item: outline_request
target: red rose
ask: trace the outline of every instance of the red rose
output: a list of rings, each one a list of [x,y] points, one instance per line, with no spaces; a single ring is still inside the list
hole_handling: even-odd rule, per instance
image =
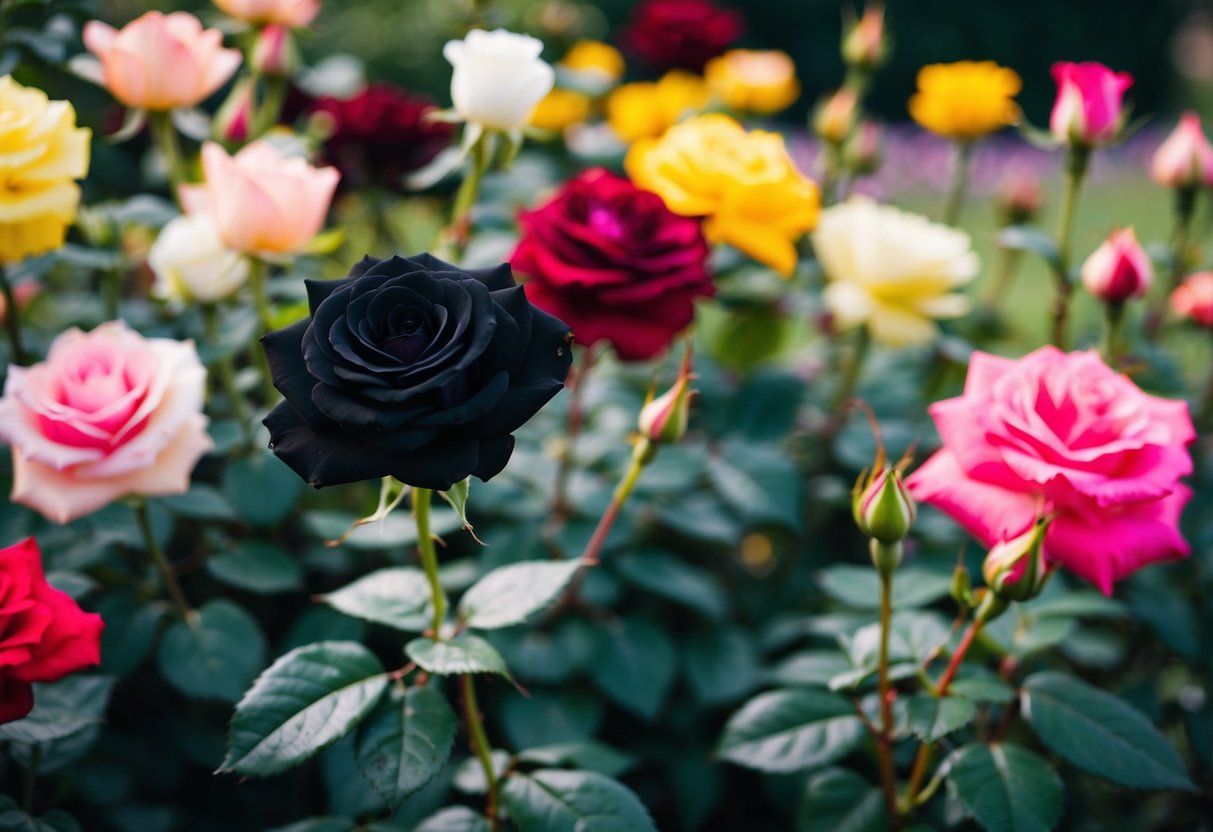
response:
[[[331,131],[324,145],[324,152],[328,162],[340,170],[342,187],[350,188],[373,183],[396,187],[403,176],[425,166],[452,141],[453,129],[451,124],[427,120],[425,115],[436,108],[430,99],[387,84],[372,84],[353,97],[345,99],[328,96],[317,99],[309,108],[310,115],[320,114],[331,122]]]
[[[83,612],[71,597],[48,584],[43,574],[40,551],[32,538],[0,550],[0,724],[22,719],[33,707],[32,682],[54,682],[73,672],[100,662],[100,636],[104,625],[99,615]]]
[[[706,264],[708,249],[697,220],[672,214],[659,196],[636,188],[630,181],[602,169],[590,169],[564,185],[548,203],[519,216],[522,236],[510,264],[528,278],[527,293],[534,304],[570,324],[577,342],[586,345],[606,339],[623,360],[647,360],[662,351],[693,319],[695,298],[715,293]]]
[[[707,0],[647,0],[636,7],[620,38],[624,48],[658,70],[678,68],[701,72],[708,60],[721,54],[744,33],[745,26],[741,15],[737,10],[723,8]]]

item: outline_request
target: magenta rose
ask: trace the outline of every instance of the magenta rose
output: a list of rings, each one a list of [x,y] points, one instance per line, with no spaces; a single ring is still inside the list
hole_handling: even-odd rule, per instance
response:
[[[51,586],[45,579],[38,546],[32,538],[0,550],[0,724],[22,719],[33,707],[32,683],[53,682],[69,674],[100,663],[100,636],[104,626],[100,615],[83,612],[69,595]]]
[[[1128,114],[1122,98],[1134,79],[1127,73],[1114,71],[1104,65],[1093,62],[1076,63],[1060,62],[1053,65],[1052,74],[1057,87],[1057,95],[1050,117],[1050,129],[1058,140],[1072,144],[1089,147],[1106,143],[1119,137]]]
[[[721,54],[743,34],[745,27],[740,11],[719,6],[709,0],[646,0],[636,7],[621,37],[623,47],[653,68],[662,70],[675,68],[701,72],[708,60]]]
[[[1054,515],[1045,540],[1046,559],[1066,567],[1109,594],[1115,581],[1150,563],[1186,556],[1190,548],[1178,529],[1179,517],[1192,492],[1179,480],[1193,470],[1186,445],[1196,439],[1186,403],[1150,396],[1106,365],[1095,351],[1066,353],[1046,346],[1018,360],[974,352],[963,395],[933,404],[930,410],[944,446],[907,480],[912,496],[949,514],[988,547],[1025,532],[1041,513]]]
[[[622,360],[629,361],[650,359],[668,347],[674,337],[693,321],[695,298],[713,295],[714,287],[706,263],[709,251],[697,220],[672,214],[659,196],[636,188],[630,181],[602,169],[591,169],[568,181],[546,204],[520,215],[521,239],[511,258],[511,266],[526,278],[527,295],[537,306],[570,324],[576,341],[586,346],[607,340]]]

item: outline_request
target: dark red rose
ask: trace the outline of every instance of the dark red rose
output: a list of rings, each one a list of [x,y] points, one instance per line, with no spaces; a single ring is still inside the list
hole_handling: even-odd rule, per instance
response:
[[[700,72],[708,60],[721,54],[743,34],[745,27],[740,11],[720,7],[708,0],[646,0],[637,6],[621,35],[621,44],[626,50],[654,68],[663,70],[677,68]]]
[[[427,120],[424,116],[436,107],[431,99],[387,84],[372,84],[352,98],[321,97],[308,108],[313,118],[318,115],[331,121],[331,132],[324,145],[326,160],[342,172],[342,187],[349,188],[370,184],[398,187],[402,177],[425,166],[442,150],[452,143],[453,125]]]
[[[71,597],[48,584],[43,574],[40,551],[32,538],[0,550],[0,724],[22,719],[33,707],[32,683],[52,682],[83,668],[100,663],[100,636],[104,625],[99,615],[83,612]]]
[[[608,340],[622,360],[646,360],[660,353],[694,318],[694,298],[713,295],[715,289],[706,266],[708,251],[698,220],[672,214],[659,196],[636,188],[630,181],[602,169],[590,169],[564,185],[545,205],[520,215],[521,237],[510,264],[528,279],[525,285],[532,302],[571,325],[576,342],[586,345]]]

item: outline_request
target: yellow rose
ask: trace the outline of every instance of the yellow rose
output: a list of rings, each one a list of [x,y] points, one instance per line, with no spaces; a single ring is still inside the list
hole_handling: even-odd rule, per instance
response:
[[[44,91],[19,85],[8,76],[0,77],[0,266],[58,248],[63,244],[67,226],[74,220],[80,197],[80,190],[73,180],[84,177],[88,169],[91,133],[88,129],[76,127],[73,105],[65,101],[50,101]]]
[[[557,132],[586,120],[590,113],[591,98],[582,93],[570,90],[555,88],[541,100],[531,114],[531,125],[535,128]]]
[[[659,138],[636,141],[625,159],[625,168],[636,186],[659,194],[670,210],[683,216],[705,216],[704,233],[712,243],[728,243],[787,277],[793,273],[797,261],[796,240],[815,226],[821,208],[818,186],[796,169],[779,134],[762,131],[747,131],[728,115],[712,114],[694,118],[673,127]]]
[[[969,309],[969,298],[952,290],[973,280],[980,266],[966,233],[858,196],[824,211],[812,238],[813,246],[828,282],[823,298],[839,330],[865,324],[874,339],[891,347],[930,343],[939,332],[933,320],[963,316]]]
[[[1017,72],[990,61],[977,62],[962,61],[957,63],[928,65],[920,69],[917,76],[918,92],[909,100],[909,112],[916,122],[931,132],[953,139],[969,141],[1018,122],[1022,111],[1012,98],[1021,90],[1022,82]]]
[[[613,84],[622,77],[625,67],[624,58],[617,48],[603,42],[590,40],[580,40],[573,45],[558,64],[559,68],[568,72],[588,77],[603,83]]]
[[[667,72],[658,82],[638,82],[626,84],[616,89],[607,100],[606,108],[608,124],[623,141],[630,143],[639,139],[659,136],[685,116],[699,112],[708,104],[709,91],[702,78],[681,70]]]
[[[785,110],[799,97],[800,89],[794,63],[786,53],[779,51],[763,51],[735,49],[709,61],[705,67],[704,76],[711,93],[731,110],[760,114],[772,114]]]

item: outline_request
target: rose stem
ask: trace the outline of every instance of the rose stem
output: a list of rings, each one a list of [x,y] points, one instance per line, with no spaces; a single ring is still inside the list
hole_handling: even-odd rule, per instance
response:
[[[1194,188],[1182,188],[1176,191],[1174,216],[1175,222],[1172,237],[1172,249],[1169,275],[1168,290],[1151,309],[1147,317],[1146,326],[1146,335],[1151,342],[1156,341],[1162,324],[1169,292],[1178,287],[1184,276],[1188,260],[1188,251],[1192,220],[1194,215],[1198,191]]]
[[[188,177],[176,130],[172,122],[171,111],[156,111],[149,114],[150,122],[156,144],[166,164],[169,189],[175,201],[179,200],[178,187],[188,181]]]
[[[42,744],[34,743],[30,749],[29,759],[25,774],[22,799],[22,811],[28,815],[32,815],[33,811],[35,792],[35,787],[42,756]]]
[[[189,604],[177,580],[174,569],[154,535],[146,500],[141,497],[135,505],[135,511],[146,549],[159,573],[163,587],[167,592],[182,618],[192,626],[196,626],[196,614]]]
[[[1104,340],[1103,351],[1106,363],[1111,367],[1115,369],[1119,362],[1120,356],[1119,344],[1121,327],[1124,318],[1125,306],[1124,301],[1109,301],[1104,304]]]
[[[889,643],[891,624],[892,603],[891,599],[892,575],[881,570],[880,633],[878,671],[878,683],[881,723],[877,746],[884,798],[889,821],[889,828],[895,831],[900,828],[900,818],[897,808],[895,777],[892,756],[892,737],[893,725],[891,693],[889,675]]]
[[[20,312],[16,303],[14,291],[8,279],[7,266],[0,264],[0,288],[5,304],[5,324],[11,352],[10,360],[14,364],[24,366],[29,362],[23,347],[21,330]]]
[[[232,355],[224,350],[215,363],[216,373],[233,415],[238,422],[246,445],[251,448],[254,438],[249,420],[247,403],[236,382],[235,371]],[[215,304],[205,304],[202,308],[207,341],[212,345],[218,345],[219,307]]]
[[[256,308],[264,333],[271,331],[274,327],[273,311],[268,297],[267,278],[267,264],[259,258],[249,255],[249,284],[252,291]],[[273,384],[273,379],[266,353],[259,343],[255,343],[252,347],[253,358],[262,377],[263,389],[267,406],[276,403],[279,394]]]
[[[568,480],[572,469],[573,449],[582,427],[584,414],[582,407],[584,388],[595,361],[594,346],[588,346],[583,350],[579,365],[572,377],[564,446],[559,456],[551,508],[550,532],[555,532],[568,516],[570,509],[567,499]]]
[[[954,162],[947,194],[942,214],[942,222],[947,225],[954,226],[958,220],[968,188],[974,142],[966,140],[956,142]]]
[[[429,489],[414,487],[412,491],[413,510],[418,536],[418,544],[421,562],[430,588],[433,607],[432,629],[434,640],[440,640],[440,628],[446,617],[446,599],[441,586],[438,569],[438,564],[430,522],[430,510],[433,492]]]
[[[265,76],[265,97],[257,113],[252,134],[252,138],[258,138],[273,128],[279,120],[286,98],[288,86],[286,77],[279,75]]]
[[[480,761],[486,780],[487,787],[486,808],[485,813],[489,821],[490,829],[494,832],[500,829],[497,804],[497,779],[493,764],[490,745],[483,724],[483,718],[478,706],[474,688],[474,678],[472,674],[463,674],[460,678],[462,690],[465,719],[472,749]]]
[[[457,258],[462,255],[469,233],[470,215],[477,198],[482,179],[489,166],[491,159],[491,133],[484,133],[479,137],[470,150],[471,164],[459,187],[453,206],[450,223],[444,235],[448,240],[452,251]]]
[[[1072,286],[1069,272],[1070,252],[1079,194],[1090,156],[1090,149],[1076,145],[1070,149],[1067,164],[1066,185],[1056,238],[1057,246],[1057,256],[1054,266],[1057,286],[1053,310],[1052,343],[1060,349],[1065,349],[1065,332]]]

